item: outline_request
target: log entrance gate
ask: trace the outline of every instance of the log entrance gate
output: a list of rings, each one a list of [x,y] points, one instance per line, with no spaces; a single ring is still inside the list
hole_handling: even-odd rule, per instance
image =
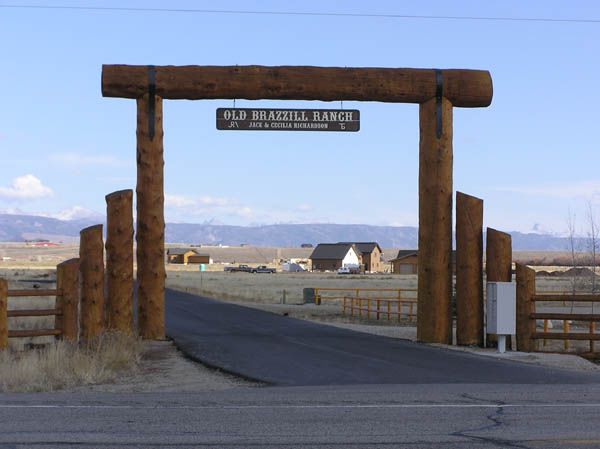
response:
[[[451,297],[452,291],[451,253],[452,245],[452,162],[453,107],[486,107],[492,103],[492,81],[489,71],[388,68],[346,68],[299,66],[150,66],[104,65],[102,71],[102,96],[137,99],[137,261],[139,328],[143,338],[164,339],[164,299],[165,277],[164,254],[164,208],[162,99],[183,99],[194,100],[211,99],[357,101],[372,101],[394,103],[418,103],[420,123],[419,166],[419,228],[418,303],[417,336],[422,342],[452,343]]]

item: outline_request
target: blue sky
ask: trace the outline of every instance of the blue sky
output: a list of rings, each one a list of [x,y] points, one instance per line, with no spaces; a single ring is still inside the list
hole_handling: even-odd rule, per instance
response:
[[[582,225],[588,201],[600,211],[598,80],[600,69],[600,23],[555,23],[263,15],[41,10],[0,8],[1,105],[0,110],[0,210],[68,217],[105,212],[104,194],[125,188],[135,188],[135,101],[101,97],[100,71],[103,63],[230,65],[234,64],[467,68],[491,70],[495,97],[490,108],[454,109],[454,188],[485,199],[485,225],[505,230],[564,232],[570,209]],[[231,100],[215,101],[166,101],[164,105],[166,221],[201,222],[211,220],[228,224],[328,222],[385,225],[418,225],[418,105],[345,102],[343,107],[361,109],[360,133],[230,132],[215,130],[215,108],[232,106]],[[31,2],[44,5],[86,5],[251,10],[600,19],[600,5],[594,1],[452,1],[318,1],[288,2],[266,1],[126,1],[83,2],[65,1]],[[237,107],[339,107],[340,103],[237,100]]]

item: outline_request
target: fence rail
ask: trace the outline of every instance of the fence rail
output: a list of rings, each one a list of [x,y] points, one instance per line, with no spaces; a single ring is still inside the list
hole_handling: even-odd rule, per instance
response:
[[[397,321],[401,321],[402,316],[406,317],[409,321],[413,321],[415,317],[414,306],[418,300],[414,299],[373,298],[370,297],[343,297],[343,314],[349,313],[351,317],[355,317],[371,319],[372,314],[378,320],[382,319],[386,317],[387,321],[391,321],[393,315],[396,317]],[[408,309],[403,312],[403,308]]]
[[[18,290],[8,290],[7,297],[33,297],[58,296],[60,292],[56,289],[20,289]]]
[[[531,300],[535,302],[578,302],[600,302],[600,294],[593,295],[589,294],[575,294],[568,292],[558,292],[560,293],[544,294],[536,294],[532,296]]]
[[[416,299],[416,296],[417,289],[407,288],[343,288],[319,287],[314,289],[314,298],[317,305],[321,304],[323,300],[342,300],[346,297],[351,297],[347,292],[352,292],[356,298],[361,297],[375,299],[375,297],[379,297],[381,299]],[[385,292],[390,293],[390,295],[385,297],[379,294]],[[415,295],[414,297],[409,297],[405,294],[410,293]],[[324,295],[323,292],[329,293]]]

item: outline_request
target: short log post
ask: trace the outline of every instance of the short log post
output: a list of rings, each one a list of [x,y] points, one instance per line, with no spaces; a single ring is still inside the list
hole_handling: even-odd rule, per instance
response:
[[[103,246],[102,225],[96,225],[83,229],[80,233],[80,265],[81,287],[81,336],[84,341],[89,341],[100,336],[104,330],[105,323],[104,310],[105,305],[104,296],[104,275]]]
[[[138,332],[144,339],[160,340],[165,338],[164,316],[165,312],[164,305],[165,272],[164,259],[164,231],[163,150],[162,99],[154,95],[146,94],[137,100],[137,184],[136,188],[137,208],[137,268]]]
[[[483,200],[457,191],[456,198],[456,325],[456,337],[458,345],[476,345],[482,347],[484,342],[483,315]]]
[[[133,190],[122,190],[106,195],[107,209],[106,265],[107,289],[107,328],[119,331],[130,335],[133,330],[133,224],[132,206]]]
[[[512,240],[510,234],[502,232],[492,228],[487,228],[486,233],[486,278],[487,282],[508,282],[512,281]],[[497,347],[497,339],[495,335],[487,334],[486,339],[486,347]],[[506,342],[506,348],[511,349],[511,337],[507,335]]]
[[[8,346],[8,319],[7,315],[8,293],[8,287],[6,279],[0,279],[0,350],[6,349]]]
[[[57,286],[58,294],[56,302],[56,308],[62,311],[62,315],[56,316],[55,321],[55,328],[62,331],[60,338],[72,342],[78,341],[79,329],[78,321],[79,309],[79,258],[74,258],[65,261],[57,265]]]
[[[419,114],[420,122],[419,189],[419,218],[418,247],[419,251],[418,282],[417,339],[422,342],[452,344],[452,317],[451,313],[452,281],[451,256],[452,244],[452,169],[453,163],[452,140],[452,120],[453,106],[445,97],[431,99],[420,104]]]
[[[535,271],[526,265],[517,263],[516,268],[516,340],[518,351],[530,352],[534,350],[534,343],[531,337],[535,332],[536,321],[530,316],[534,309],[535,305],[532,299],[535,294]]]

